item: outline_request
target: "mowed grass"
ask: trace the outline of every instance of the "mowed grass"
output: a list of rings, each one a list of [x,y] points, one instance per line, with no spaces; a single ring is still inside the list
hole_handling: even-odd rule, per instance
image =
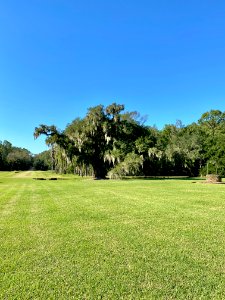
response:
[[[0,299],[134,299],[225,299],[225,185],[203,184],[196,180],[163,180],[111,180],[99,181],[71,176],[63,176],[64,180],[33,180],[34,177],[57,177],[53,174],[41,172],[0,172]]]

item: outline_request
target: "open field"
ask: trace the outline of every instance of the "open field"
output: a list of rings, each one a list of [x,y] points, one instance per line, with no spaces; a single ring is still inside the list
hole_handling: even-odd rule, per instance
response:
[[[55,177],[55,174],[40,172],[0,172],[0,299],[146,299],[225,299],[225,185],[202,184],[197,180],[147,180],[141,179],[97,181],[70,176],[63,176],[64,180],[33,180],[34,177]]]

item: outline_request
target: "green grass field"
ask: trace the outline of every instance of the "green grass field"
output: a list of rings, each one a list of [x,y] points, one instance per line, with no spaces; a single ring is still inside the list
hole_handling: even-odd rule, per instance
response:
[[[148,180],[140,179],[97,181],[65,175],[62,180],[33,180],[34,177],[56,177],[52,174],[41,172],[0,172],[0,299],[132,299],[225,299],[225,185],[203,184],[197,180]]]

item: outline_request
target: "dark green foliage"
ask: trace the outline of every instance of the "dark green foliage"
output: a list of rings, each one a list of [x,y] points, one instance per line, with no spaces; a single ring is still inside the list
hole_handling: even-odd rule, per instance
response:
[[[52,158],[51,160],[51,155],[50,151],[45,151],[41,153],[34,156],[33,162],[33,166],[35,170],[42,170],[40,171],[50,170],[51,168],[51,164]]]
[[[123,112],[125,106],[114,103],[106,107],[100,105],[88,109],[87,115],[82,119],[78,118],[66,126],[65,131],[59,131],[54,125],[50,126],[42,125],[35,129],[34,135],[36,138],[42,134],[46,135],[46,143],[51,146],[51,156],[53,169],[61,173],[72,172],[81,175],[92,175],[96,178],[105,178],[107,174],[111,177],[121,177],[127,175],[182,175],[191,176],[204,175],[210,171],[225,175],[225,113],[218,110],[212,110],[203,114],[197,123],[186,126],[185,127],[179,119],[175,124],[167,124],[162,130],[152,127],[144,126],[144,119],[136,112]]]
[[[28,170],[32,168],[33,162],[33,158],[31,153],[26,149],[12,146],[11,142],[6,141],[2,142],[4,143],[0,142],[0,170],[5,170],[3,171],[10,170]]]
[[[129,115],[120,115],[125,106],[114,103],[105,108],[101,104],[95,107],[89,108],[86,116],[82,119],[76,119],[70,124],[66,128],[63,132],[57,131],[55,126],[50,126],[42,125],[35,129],[34,136],[37,138],[41,133],[47,136],[46,142],[52,145],[56,144],[58,146],[57,151],[58,154],[64,152],[65,156],[63,162],[61,158],[59,162],[65,164],[65,160],[69,159],[71,163],[75,162],[74,167],[82,168],[84,165],[87,167],[91,166],[95,178],[105,178],[106,174],[113,166],[108,158],[112,157],[112,152],[122,156],[118,159],[124,159],[127,154],[133,151],[135,139],[141,136],[143,133],[144,128],[133,119],[131,114]],[[119,158],[116,156],[115,160]]]
[[[211,111],[204,113],[198,122],[202,131],[201,134],[203,138],[203,148],[202,155],[204,163],[201,172],[204,175],[210,172],[217,173],[221,175],[225,175],[225,117],[225,113],[218,110],[211,110]]]
[[[10,170],[29,170],[32,166],[32,158],[31,154],[28,150],[14,147],[12,151],[7,155],[7,162]]]
[[[7,158],[8,154],[12,151],[12,144],[10,142],[6,141],[1,142],[0,140],[0,170],[8,170],[9,168]]]
[[[212,110],[208,112],[205,112],[198,121],[200,125],[202,125],[211,136],[214,137],[215,133],[219,130],[220,130],[224,127],[225,117],[225,112],[221,112],[220,110]]]

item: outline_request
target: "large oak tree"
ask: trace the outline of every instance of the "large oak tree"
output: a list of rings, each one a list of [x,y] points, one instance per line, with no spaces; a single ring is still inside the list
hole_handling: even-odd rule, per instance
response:
[[[92,166],[95,179],[96,178],[105,178],[110,166],[110,162],[106,159],[108,154],[113,150],[119,147],[120,143],[129,143],[128,139],[133,133],[135,127],[140,126],[131,117],[129,120],[121,113],[124,109],[124,105],[114,103],[104,108],[103,104],[88,109],[87,115],[82,119],[78,118],[68,125],[65,130],[60,131],[54,126],[41,125],[35,128],[34,136],[36,138],[43,134],[46,135],[46,143],[50,145],[57,145],[64,150],[66,154],[71,160],[75,156],[78,163]]]

